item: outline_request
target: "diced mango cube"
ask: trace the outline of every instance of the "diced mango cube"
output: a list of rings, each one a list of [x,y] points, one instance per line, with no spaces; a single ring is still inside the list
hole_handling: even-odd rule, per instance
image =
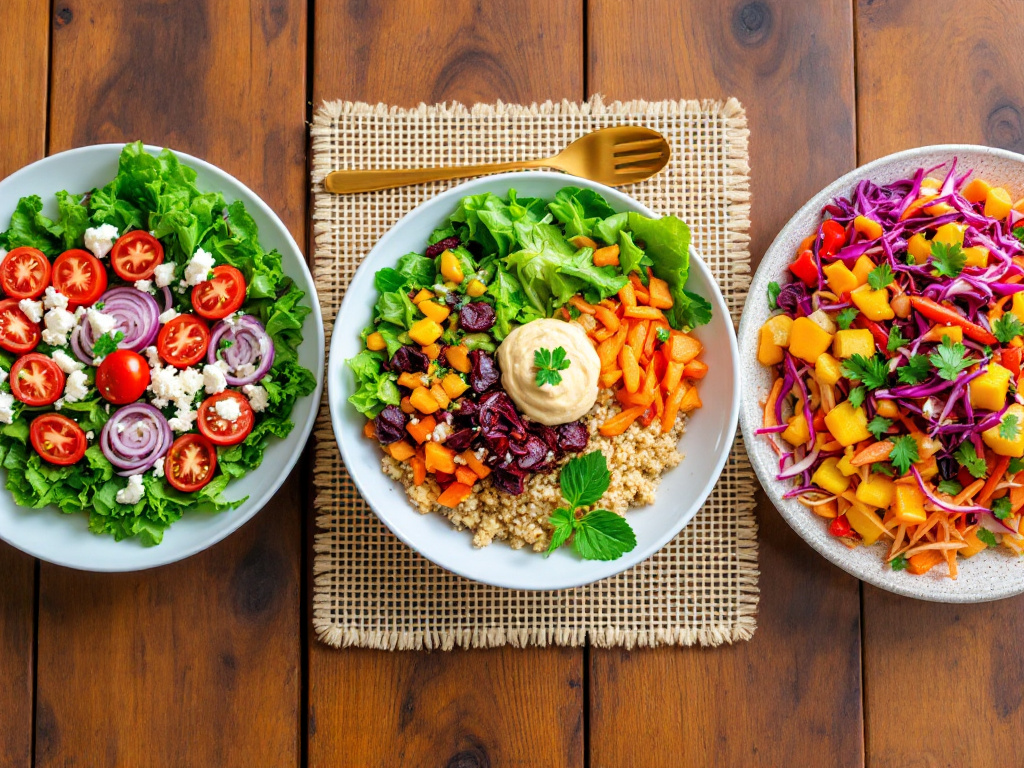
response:
[[[783,349],[789,346],[793,320],[786,315],[776,315],[768,320],[760,329],[760,334],[758,352],[758,360],[764,365],[773,365],[783,361]]]
[[[1002,418],[1001,423],[983,432],[982,437],[984,443],[999,455],[1019,458],[1024,457],[1024,407],[1014,402],[1007,409]],[[1000,432],[1008,416],[1016,417],[1016,434],[1012,437],[1004,437]],[[1005,432],[1009,434],[1009,429]]]
[[[975,178],[962,189],[961,194],[967,201],[973,203],[983,202],[986,199],[991,188],[987,182],[979,178]]]
[[[815,363],[815,376],[822,382],[831,385],[835,385],[839,380],[841,376],[841,370],[840,363],[833,356],[824,351],[817,359]]]
[[[842,457],[838,459],[837,467],[844,476],[849,477],[859,473],[859,467],[857,467],[852,464],[853,452],[853,448],[847,448]]]
[[[855,353],[869,358],[875,353],[875,345],[874,338],[868,329],[847,329],[838,331],[834,337],[832,347],[835,357],[842,359],[849,358]]]
[[[859,232],[869,239],[873,240],[881,237],[883,233],[882,226],[877,222],[865,216],[857,216],[854,220],[853,225],[855,230]]]
[[[863,285],[850,293],[851,300],[867,318],[873,321],[891,320],[895,315],[889,303],[889,296],[888,291],[884,289],[872,290],[869,286]]]
[[[867,428],[867,416],[863,407],[854,408],[850,401],[844,401],[831,410],[824,418],[826,426],[839,443],[844,446],[849,446],[870,438],[871,434]]]
[[[486,293],[487,287],[478,279],[474,278],[468,283],[466,290],[467,295],[474,298],[482,296]]]
[[[956,212],[956,209],[948,203],[942,202],[927,206],[924,209],[925,213],[931,216],[935,217],[950,213]]]
[[[957,244],[962,245],[964,240],[964,236],[967,226],[951,222],[942,225],[937,228],[932,241],[949,245]]]
[[[440,271],[445,280],[453,283],[457,285],[462,283],[464,279],[464,274],[458,259],[450,250],[446,250],[441,254],[440,261],[441,267]]]
[[[802,413],[798,413],[790,419],[787,429],[781,433],[781,437],[794,447],[806,444],[810,440],[809,428],[805,417]]]
[[[973,529],[964,535],[964,539],[968,546],[957,551],[957,555],[961,557],[970,557],[986,549],[989,546],[979,538],[976,531],[978,529]]]
[[[1009,370],[998,364],[993,362],[988,367],[985,372],[967,385],[969,390],[971,407],[992,411],[998,411],[1004,407],[1012,374]]]
[[[453,400],[461,396],[470,386],[461,377],[454,373],[447,373],[441,381],[443,387],[449,398]]]
[[[952,343],[963,342],[963,329],[959,326],[935,326],[933,330],[941,344],[943,338],[948,338]]]
[[[895,487],[895,493],[893,511],[895,516],[901,523],[914,524],[926,522],[927,514],[924,509],[925,496],[916,484],[899,483]]]
[[[993,187],[989,191],[985,201],[984,210],[984,214],[992,218],[1001,220],[1007,216],[1012,208],[1012,201],[1008,191],[1001,187]]]
[[[830,287],[833,292],[838,295],[851,291],[861,284],[856,275],[840,261],[836,261],[823,267],[823,272]]]
[[[914,463],[914,465],[923,480],[930,480],[938,474],[938,467],[936,459],[934,456],[930,456],[928,459]]]
[[[885,530],[881,520],[875,512],[861,503],[854,501],[846,512],[847,518],[852,528],[860,534],[864,544],[869,546],[875,543]]]
[[[434,298],[434,294],[430,291],[426,289],[420,289],[414,297],[413,296],[412,302],[417,305],[421,302],[430,299]]]
[[[410,396],[410,402],[416,409],[422,413],[427,414],[433,413],[439,409],[439,405],[437,401],[431,394],[430,390],[422,386],[415,389]]]
[[[834,338],[818,324],[809,318],[802,317],[795,320],[791,329],[789,350],[794,356],[809,363],[815,363],[819,355],[826,351]]]
[[[1024,322],[1024,292],[1018,292],[1013,295],[1013,298],[1009,312],[1013,314],[1022,322]]]
[[[881,399],[877,401],[876,410],[877,414],[885,418],[892,419],[896,419],[898,416],[898,408],[896,404],[893,400],[885,400]]]
[[[381,333],[377,332],[373,332],[366,337],[366,348],[372,351],[377,351],[385,349],[387,345],[385,340]]]
[[[424,300],[417,305],[420,310],[424,315],[437,323],[440,323],[447,319],[450,313],[450,309],[446,306],[441,305],[432,300]]]
[[[983,267],[987,266],[990,253],[986,247],[980,246],[973,246],[961,249],[966,256],[965,267]]]
[[[855,263],[852,271],[857,278],[859,284],[863,285],[867,282],[868,274],[877,266],[869,257],[862,255]]]
[[[922,233],[916,233],[908,241],[907,250],[914,259],[916,264],[923,264],[930,258],[931,252],[931,242]]]
[[[433,343],[442,335],[443,331],[442,327],[435,321],[427,317],[414,322],[409,331],[409,335],[412,340],[421,345],[425,346]]]
[[[888,508],[893,502],[895,485],[891,479],[882,474],[870,473],[867,478],[859,484],[856,490],[856,499],[866,505],[877,508]]]
[[[822,462],[811,478],[811,482],[824,490],[836,495],[842,494],[848,487],[851,480],[837,468],[838,459],[832,457]]]

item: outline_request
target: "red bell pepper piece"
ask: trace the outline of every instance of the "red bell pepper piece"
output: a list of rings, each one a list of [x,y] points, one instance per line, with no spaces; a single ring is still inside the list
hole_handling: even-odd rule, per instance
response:
[[[1007,347],[1002,350],[1001,355],[1001,365],[1011,371],[1015,381],[1021,374],[1022,349],[1018,347]]]
[[[845,229],[836,220],[830,219],[823,222],[821,227],[822,233],[822,245],[819,253],[825,256],[833,256],[846,242],[847,238]]]
[[[919,296],[911,296],[910,300],[913,307],[927,318],[937,323],[955,325],[962,328],[964,335],[973,340],[982,344],[993,345],[997,343],[996,337],[983,327],[966,319],[951,308],[938,303],[925,297]]]
[[[830,523],[828,529],[830,534],[837,537],[850,537],[852,529],[847,517],[845,513],[833,519]]]
[[[799,255],[795,261],[789,265],[790,271],[797,277],[810,286],[817,286],[819,277],[816,262],[815,264],[813,253],[809,250],[804,250]]]

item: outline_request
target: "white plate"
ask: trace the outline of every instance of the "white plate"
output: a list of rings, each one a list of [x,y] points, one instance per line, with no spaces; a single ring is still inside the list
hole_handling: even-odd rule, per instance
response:
[[[753,465],[769,497],[792,528],[827,559],[853,575],[880,588],[909,597],[939,602],[970,603],[1004,598],[1024,592],[1024,559],[994,548],[958,563],[959,575],[955,581],[946,576],[946,568],[935,568],[919,577],[904,571],[894,572],[885,562],[883,544],[850,550],[828,533],[826,524],[794,499],[784,500],[781,495],[792,486],[776,480],[777,457],[765,438],[754,433],[763,424],[763,404],[771,384],[770,371],[756,361],[758,330],[769,315],[765,292],[770,281],[789,282],[786,268],[795,254],[798,243],[818,226],[822,207],[836,196],[849,196],[860,181],[867,179],[883,184],[912,176],[917,167],[931,168],[958,158],[958,173],[971,169],[993,184],[1005,186],[1017,197],[1024,193],[1024,156],[1006,151],[969,145],[940,145],[908,150],[883,157],[849,173],[822,190],[794,215],[768,249],[753,279],[739,331],[744,391],[740,417],[744,440]]]
[[[307,292],[303,301],[313,310],[304,323],[304,340],[299,350],[300,363],[314,372],[318,382],[316,392],[298,400],[291,415],[296,426],[286,440],[272,438],[260,469],[228,484],[228,498],[250,497],[239,508],[218,513],[190,512],[166,531],[161,545],[146,548],[136,539],[115,542],[111,536],[90,533],[86,514],[63,515],[54,506],[37,510],[17,506],[6,489],[0,488],[0,539],[45,561],[83,570],[109,572],[141,570],[181,560],[207,548],[231,534],[252,517],[272,498],[299,458],[312,429],[320,397],[324,364],[324,328],[314,285],[300,249],[280,219],[254,192],[224,171],[200,159],[176,151],[179,160],[196,170],[199,189],[222,192],[229,203],[241,199],[259,227],[261,244],[268,250],[276,248],[282,255],[284,271]],[[57,217],[54,194],[62,189],[78,194],[109,183],[116,175],[122,144],[107,144],[80,148],[53,155],[24,168],[0,182],[0,231],[6,228],[18,200],[25,195],[40,195],[45,203],[44,214]],[[159,153],[160,147],[146,147],[151,154]]]
[[[612,562],[582,561],[566,547],[546,558],[528,548],[514,550],[499,540],[482,549],[474,548],[470,531],[456,531],[447,519],[437,514],[422,515],[409,504],[403,486],[382,474],[380,449],[361,434],[365,420],[346,400],[354,386],[354,376],[344,363],[362,349],[358,333],[369,323],[377,294],[372,281],[378,268],[392,266],[401,255],[412,251],[423,252],[429,235],[454,211],[461,196],[490,192],[503,196],[513,187],[523,196],[552,198],[561,187],[572,185],[593,189],[603,195],[616,211],[635,211],[654,218],[658,216],[623,193],[592,182],[552,172],[521,172],[484,177],[449,190],[415,208],[382,237],[356,272],[338,315],[330,353],[328,388],[333,427],[345,464],[360,492],[380,518],[404,543],[435,563],[466,578],[511,589],[534,590],[568,588],[597,581],[627,569],[651,556],[669,541],[690,521],[714,487],[728,456],[736,430],[739,394],[735,376],[738,362],[734,330],[719,289],[704,262],[692,247],[688,288],[707,298],[713,306],[713,320],[694,334],[705,346],[704,358],[710,369],[700,388],[704,407],[693,414],[680,445],[686,460],[664,474],[655,505],[632,510],[627,514],[638,540],[636,549]]]

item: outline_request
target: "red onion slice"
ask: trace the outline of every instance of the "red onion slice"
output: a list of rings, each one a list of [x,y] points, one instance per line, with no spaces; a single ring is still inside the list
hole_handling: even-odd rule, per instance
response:
[[[264,377],[272,366],[275,354],[273,342],[260,322],[250,314],[234,317],[231,321],[221,320],[213,327],[207,357],[211,365],[222,359],[228,367],[225,377],[227,384],[231,386],[241,386],[255,383]],[[237,373],[245,366],[253,366],[254,372],[242,374]],[[223,341],[229,341],[230,345],[222,349],[221,345]]]
[[[134,403],[123,407],[114,412],[103,427],[100,436],[100,447],[107,459],[120,470],[119,475],[126,476],[143,472],[152,467],[170,448],[173,438],[169,424],[161,412],[155,407],[147,403]]]
[[[120,287],[109,290],[97,301],[104,306],[101,311],[115,319],[114,331],[121,331],[125,336],[118,344],[118,348],[139,352],[152,344],[158,335],[160,309],[154,297],[147,292],[127,287]],[[87,314],[83,314],[72,334],[71,345],[77,357],[84,363],[91,364],[94,357],[93,352],[96,338]]]

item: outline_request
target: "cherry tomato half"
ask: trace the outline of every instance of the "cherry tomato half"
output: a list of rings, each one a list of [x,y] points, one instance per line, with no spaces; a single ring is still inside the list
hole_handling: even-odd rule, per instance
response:
[[[30,426],[30,440],[33,446],[42,459],[50,463],[63,466],[74,464],[83,457],[87,447],[86,435],[78,424],[69,418],[55,413],[48,413],[35,417]]]
[[[39,353],[31,353],[18,358],[11,367],[9,380],[13,397],[30,406],[42,406],[52,404],[61,397],[65,384],[65,374],[51,358]]]
[[[92,254],[79,248],[63,252],[53,263],[52,280],[54,289],[68,298],[70,307],[89,306],[95,303],[106,290],[108,282],[106,271],[102,263]]]
[[[214,268],[210,279],[194,286],[191,297],[193,306],[196,313],[207,319],[221,319],[238,310],[243,304],[246,294],[246,284],[241,270],[229,265],[222,265]]]
[[[133,230],[121,236],[113,245],[110,256],[113,271],[124,280],[131,282],[150,278],[155,270],[164,260],[164,250],[158,239],[144,230]]]
[[[136,352],[129,350],[117,350],[104,357],[96,373],[96,385],[102,397],[111,403],[121,405],[135,402],[143,395],[150,382],[150,369],[145,359]]]
[[[23,354],[31,351],[40,341],[41,333],[39,325],[31,321],[24,312],[20,309],[18,300],[10,298],[0,301],[0,348],[18,354]]]
[[[174,488],[187,493],[196,491],[208,484],[213,477],[216,467],[216,450],[207,438],[199,434],[191,433],[180,436],[175,440],[167,454],[164,467],[165,478]]]
[[[11,250],[0,263],[0,285],[7,296],[18,299],[35,298],[43,294],[50,281],[51,268],[50,263],[42,252],[32,247],[23,246]]]
[[[176,317],[162,327],[158,336],[157,347],[160,357],[173,367],[184,368],[194,364],[203,358],[207,351],[210,335],[209,330],[203,321],[191,314],[184,314]]]
[[[216,445],[226,446],[238,444],[244,440],[252,430],[254,419],[254,414],[248,400],[237,391],[225,390],[206,399],[202,404],[198,412],[197,426],[200,432]],[[216,409],[218,402],[236,401],[240,415],[235,419],[230,421],[220,416]]]

